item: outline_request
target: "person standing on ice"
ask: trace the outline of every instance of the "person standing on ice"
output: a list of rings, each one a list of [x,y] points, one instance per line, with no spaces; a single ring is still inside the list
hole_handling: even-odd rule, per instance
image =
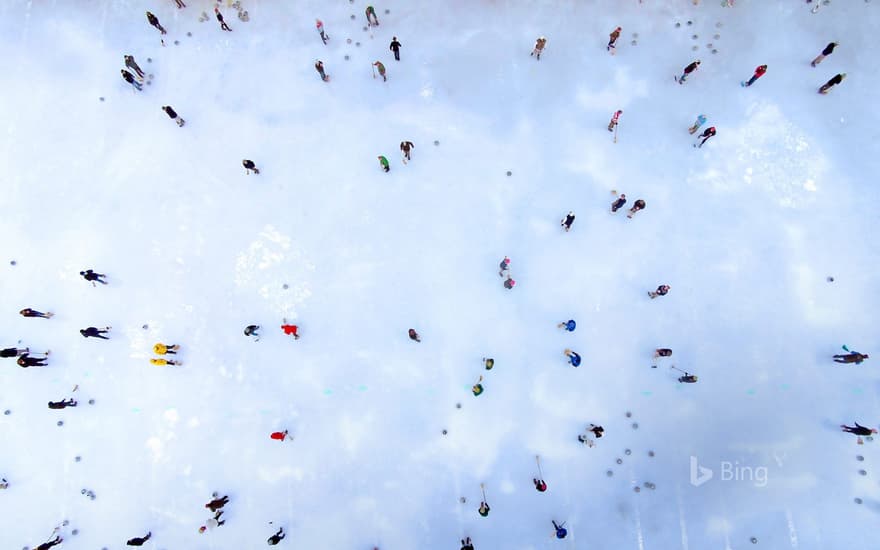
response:
[[[684,68],[682,76],[678,78],[678,83],[683,84],[689,75],[696,70],[701,63],[701,60],[696,60],[688,65]]]
[[[167,34],[167,31],[163,28],[158,19],[155,15],[148,11],[146,11],[146,16],[149,24],[159,30],[162,35]]]
[[[124,69],[121,70],[121,75],[124,80],[133,86],[136,90],[140,91],[142,90],[142,86],[132,74]]]
[[[315,64],[315,68],[318,73],[323,81],[328,81],[328,77],[325,73],[323,63],[321,60],[316,60]]]
[[[372,64],[377,68],[377,69],[380,76],[382,76],[383,80],[387,82],[387,79],[385,67],[381,62],[377,60],[377,61]]]
[[[92,283],[93,286],[96,286],[95,283],[98,282],[105,285],[109,284],[103,279],[107,276],[105,274],[95,273],[92,269],[88,269],[79,273],[84,279]]]
[[[500,269],[499,274],[502,278],[507,274],[509,274],[509,270],[510,260],[509,258],[505,256],[502,261],[499,265]]]
[[[626,204],[627,200],[625,194],[621,193],[617,199],[612,203],[611,208],[611,213],[614,213]]]
[[[374,8],[372,5],[368,5],[365,10],[365,15],[367,19],[368,27],[374,26],[378,26],[379,22]]]
[[[574,367],[578,367],[581,363],[581,356],[577,353],[570,349],[566,348],[564,351],[564,353],[569,360],[569,364],[570,364]]]
[[[242,164],[246,171],[246,175],[249,175],[252,170],[256,174],[260,174],[260,170],[256,167],[254,161],[247,159],[243,159]]]
[[[637,199],[634,204],[629,210],[627,217],[631,219],[637,212],[643,210],[646,206],[646,202],[641,199]]]
[[[232,32],[232,29],[225,23],[224,18],[222,14],[219,10],[219,6],[215,6],[214,9],[215,15],[217,19],[220,24],[221,29],[225,31]]]
[[[124,55],[125,66],[133,70],[137,74],[139,78],[143,79],[146,75],[144,73],[135,61],[133,55]]]
[[[615,30],[610,33],[610,39],[607,46],[607,51],[610,51],[613,56],[616,46],[615,44],[621,33],[622,28],[618,26]]]
[[[656,291],[649,291],[648,294],[652,300],[659,296],[664,296],[668,294],[668,291],[672,288],[668,285],[662,284],[657,287]]]
[[[402,141],[400,144],[400,149],[403,156],[403,161],[405,165],[411,158],[411,150],[414,149],[414,144],[409,141]]]
[[[540,60],[540,56],[543,50],[546,45],[547,40],[543,35],[537,39],[533,50],[529,56],[536,56],[536,60]]]
[[[831,55],[838,44],[837,42],[830,42],[822,51],[811,63],[811,67],[816,67],[826,56]]]
[[[818,91],[818,93],[825,95],[831,87],[841,83],[844,78],[846,77],[846,73],[839,73],[830,79],[823,85],[822,85]]]
[[[323,22],[319,19],[316,19],[316,27],[319,33],[323,43],[326,45],[330,37],[325,34]]]
[[[229,501],[228,495],[224,495],[223,497],[218,498],[214,498],[208,503],[204,506],[212,512],[222,509]]]
[[[82,329],[79,331],[84,338],[93,337],[102,339],[109,340],[109,338],[102,335],[108,332],[112,327],[108,326],[103,329],[99,329],[95,327],[89,327],[85,329]]]
[[[694,134],[706,121],[707,119],[705,115],[699,114],[694,124],[688,130],[690,134]]]
[[[568,211],[570,212],[562,219],[561,224],[565,231],[569,232],[573,223],[575,219],[575,216],[572,211]]]
[[[40,367],[47,366],[46,362],[48,359],[49,352],[47,351],[44,357],[34,357],[27,353],[22,354],[18,357],[17,362],[18,365],[23,368],[27,368],[36,366]]]
[[[743,87],[748,87],[752,85],[755,81],[766,73],[768,65],[764,64],[757,67],[752,77],[747,81],[743,83]]]
[[[698,136],[698,140],[702,137],[702,141],[698,144],[694,143],[694,147],[701,148],[702,146],[707,140],[716,135],[716,130],[714,126],[706,129],[703,133]]]
[[[292,335],[296,341],[301,337],[298,333],[298,325],[287,324],[285,320],[285,323],[280,327],[286,335]]]
[[[552,523],[555,530],[555,534],[557,539],[564,539],[567,535],[567,531],[564,527],[565,521],[561,524],[557,525],[554,519]]]
[[[163,106],[162,109],[179,127],[183,127],[185,124],[185,120],[178,116],[175,110],[170,106]]]
[[[619,118],[623,111],[621,110],[617,110],[613,115],[609,123],[608,127],[608,131],[610,132],[614,130],[614,127],[618,125]]]
[[[15,357],[29,353],[29,348],[19,349],[14,347],[12,348],[5,348],[0,351],[0,358],[8,358]]]
[[[150,540],[151,536],[151,532],[149,532],[143,537],[137,537],[129,539],[126,543],[127,546],[141,546],[145,543]]]
[[[408,335],[410,339],[416,342],[421,342],[420,336],[419,335],[414,329],[410,328],[408,331]]]
[[[288,435],[288,430],[285,429],[283,432],[274,432],[270,434],[270,438],[274,440],[283,441],[290,439],[292,442],[293,437]]]
[[[834,362],[839,363],[850,363],[861,364],[865,359],[869,358],[869,355],[856,352],[851,352],[847,354],[842,354],[834,355],[833,358]]]
[[[398,40],[396,36],[394,36],[390,44],[389,49],[394,53],[395,60],[400,61],[400,49],[402,45]]]
[[[461,539],[461,550],[475,550],[470,537],[466,537],[466,539]]]
[[[286,536],[283,531],[283,527],[280,527],[276,533],[267,539],[267,542],[269,546],[276,545]]]
[[[565,330],[569,332],[573,332],[574,331],[576,327],[576,323],[573,319],[567,320],[569,321],[559,323],[557,326],[559,328],[564,328]]]
[[[68,400],[64,400],[57,402],[48,402],[48,409],[59,410],[63,409],[67,407],[76,407],[77,403],[72,397]]]
[[[380,165],[384,172],[386,172],[386,173],[390,171],[390,166],[389,162],[386,157],[380,155],[377,157],[380,163]]]
[[[30,308],[26,308],[22,310],[21,309],[20,314],[25,317],[35,317],[49,319],[54,315],[52,312],[44,313],[34,310]]]

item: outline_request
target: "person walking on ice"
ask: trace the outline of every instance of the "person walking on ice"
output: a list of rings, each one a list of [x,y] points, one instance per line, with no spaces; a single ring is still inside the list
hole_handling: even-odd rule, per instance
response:
[[[567,530],[564,528],[565,522],[558,525],[553,519],[552,523],[555,530],[555,535],[557,539],[564,539],[567,535]]]
[[[271,439],[280,441],[293,440],[293,436],[289,436],[288,430],[285,430],[281,432],[274,432],[269,435]]]
[[[146,11],[146,16],[148,21],[150,25],[159,30],[162,35],[168,34],[164,28],[159,22],[158,18],[155,15],[148,11]]]
[[[179,366],[183,364],[181,361],[169,359],[161,358],[151,358],[150,363],[155,366]]]
[[[568,332],[573,332],[576,328],[576,323],[574,320],[570,319],[569,320],[564,322],[560,322],[557,326],[559,328],[563,328]]]
[[[404,165],[405,164],[411,159],[411,150],[414,149],[414,144],[409,141],[402,141],[400,144],[400,148],[403,158]]]
[[[176,111],[170,106],[163,106],[162,109],[179,127],[183,127],[185,124],[185,120],[181,117],[179,117]]]
[[[51,312],[43,313],[29,308],[25,308],[19,312],[22,316],[31,318],[33,317],[49,319],[55,315]]]
[[[382,76],[383,80],[383,81],[387,82],[386,70],[384,64],[377,60],[377,61],[372,64],[377,68],[377,69],[380,76]],[[374,77],[375,79],[375,75],[374,73]]]
[[[34,550],[49,550],[53,547],[62,543],[64,541],[61,537],[56,535],[54,539],[41,544],[37,546]]]
[[[69,407],[77,407],[77,402],[72,397],[68,400],[64,400],[57,402],[48,402],[48,409],[59,410]]]
[[[137,75],[140,79],[144,79],[145,75],[134,59],[133,55],[124,55],[125,66],[133,70]]]
[[[208,503],[204,506],[212,512],[222,509],[229,501],[228,495],[224,495],[223,497],[218,498],[214,498]]]
[[[823,85],[819,88],[818,93],[823,95],[827,94],[831,87],[840,84],[845,77],[846,77],[846,73],[839,73],[830,79]]]
[[[224,18],[222,14],[219,10],[219,7],[215,5],[214,9],[215,15],[217,19],[220,24],[220,28],[225,31],[232,32],[232,29],[225,23]]]
[[[14,347],[8,348],[0,349],[0,358],[6,358],[17,357],[29,353],[29,348],[20,349]]]
[[[129,539],[126,543],[127,546],[141,546],[151,539],[151,532],[149,532],[143,537],[136,537]]]
[[[509,274],[508,275],[503,284],[504,288],[508,289],[509,290],[513,289],[516,283]]]
[[[668,348],[656,348],[653,357],[653,361],[652,368],[657,368],[658,359],[665,357],[671,357],[672,353],[672,350]]]
[[[282,324],[280,328],[284,333],[286,335],[292,335],[296,341],[301,337],[298,333],[298,325],[288,324],[285,319]]]
[[[766,73],[768,65],[764,64],[757,67],[752,77],[747,81],[740,83],[745,87],[750,87],[755,81]]]
[[[811,66],[815,67],[827,56],[832,54],[835,48],[839,44],[836,42],[832,42],[827,45],[817,57],[811,62]]]
[[[142,90],[142,86],[132,74],[124,69],[121,69],[121,74],[123,79],[130,84],[137,90],[140,91]]]
[[[108,326],[103,329],[99,329],[95,327],[89,327],[85,329],[80,330],[81,335],[85,338],[93,337],[102,339],[109,340],[109,338],[103,335],[109,332],[112,327]]]
[[[395,60],[400,61],[400,49],[402,45],[398,40],[396,36],[394,36],[388,48],[394,53]]]
[[[646,202],[641,199],[637,199],[634,204],[629,210],[627,217],[631,219],[636,213],[646,208]]]
[[[627,200],[625,194],[621,193],[617,199],[611,204],[611,213],[613,214],[615,213],[626,204]]]
[[[856,352],[850,352],[847,354],[842,354],[834,355],[833,358],[834,362],[839,363],[843,363],[848,364],[850,363],[861,364],[864,360],[869,358],[869,355]]]
[[[608,131],[611,133],[618,124],[619,118],[623,111],[621,110],[617,110],[613,115],[609,123],[608,127]]]
[[[649,291],[648,294],[652,300],[659,296],[666,296],[671,288],[669,285],[662,284],[657,287],[656,291]]]
[[[329,40],[329,36],[325,34],[323,22],[319,19],[316,19],[316,27],[319,33],[321,38],[324,45],[326,45],[328,40]]]
[[[466,537],[465,539],[461,539],[461,550],[475,550],[470,537]]]
[[[176,354],[180,347],[179,345],[169,345],[159,342],[161,343],[156,343],[153,347],[153,352],[158,355],[172,354]]]
[[[368,27],[376,26],[380,25],[374,8],[372,5],[368,5],[365,10],[365,15],[367,19]]]
[[[683,73],[677,80],[679,84],[683,84],[689,75],[697,69],[701,63],[701,60],[696,60],[688,65],[684,68]]]
[[[713,126],[706,129],[703,133],[698,136],[698,140],[702,139],[699,144],[695,143],[693,145],[694,147],[701,148],[703,144],[707,141],[712,137],[716,135],[716,130],[714,126]]]
[[[577,353],[570,349],[566,348],[564,351],[564,355],[569,358],[569,363],[574,367],[578,367],[581,363],[581,356]]]
[[[325,82],[329,80],[329,78],[325,73],[323,63],[321,60],[316,60],[315,64],[315,68],[316,70],[319,74],[321,78]]]
[[[46,362],[48,359],[49,352],[47,350],[43,357],[35,357],[28,353],[24,353],[19,356],[17,360],[17,364],[23,368],[48,366]]]
[[[253,336],[256,343],[260,340],[260,336],[258,333],[260,326],[258,325],[248,325],[244,330],[244,336]]]
[[[502,278],[507,274],[509,274],[510,259],[506,255],[499,265],[500,269],[499,274]]]
[[[254,161],[247,159],[243,159],[242,162],[243,167],[246,169],[246,175],[249,175],[252,170],[256,175],[260,174],[260,170],[256,167]]]
[[[560,225],[564,228],[565,232],[569,232],[573,223],[575,219],[575,216],[572,211],[568,211],[570,212],[563,218]]]
[[[420,336],[415,329],[410,328],[409,330],[408,328],[408,335],[410,339],[418,343],[422,342],[421,341]]]
[[[690,134],[693,134],[706,122],[707,118],[704,114],[699,114],[695,122],[688,130]]]
[[[618,26],[615,30],[610,33],[610,39],[607,45],[606,49],[613,55],[614,55],[616,47],[615,43],[621,34],[622,28]]]
[[[860,425],[859,423],[855,422],[855,426],[849,427],[851,426],[841,425],[842,431],[856,435],[857,435],[857,444],[863,444],[862,436],[871,436],[878,433],[878,429],[868,428]]]
[[[546,47],[547,40],[543,35],[537,39],[533,50],[529,56],[536,56],[536,60],[540,60],[541,53],[543,52],[545,45]]]
[[[389,162],[387,158],[381,155],[377,157],[380,163],[380,165],[382,169],[386,173],[390,171],[390,166]]]
[[[104,274],[96,273],[91,269],[79,272],[79,273],[84,279],[92,283],[93,286],[96,286],[96,282],[106,285],[109,284],[103,279],[107,276]]]

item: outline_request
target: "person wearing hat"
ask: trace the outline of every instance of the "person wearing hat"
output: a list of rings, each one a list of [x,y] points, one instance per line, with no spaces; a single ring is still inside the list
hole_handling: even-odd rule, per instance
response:
[[[43,366],[47,366],[46,362],[48,359],[48,353],[47,351],[44,357],[33,357],[27,352],[20,355],[17,360],[18,365],[23,368],[27,368],[37,366],[41,367]]]
[[[276,533],[267,539],[268,545],[277,545],[286,536],[283,531],[283,527],[280,527]]]
[[[839,73],[833,77],[823,85],[819,89],[818,93],[825,95],[831,87],[841,83],[844,78],[846,77],[846,73]]]
[[[537,60],[540,60],[540,56],[546,44],[547,40],[543,35],[536,40],[535,46],[533,50],[530,55],[532,56],[536,56]]]

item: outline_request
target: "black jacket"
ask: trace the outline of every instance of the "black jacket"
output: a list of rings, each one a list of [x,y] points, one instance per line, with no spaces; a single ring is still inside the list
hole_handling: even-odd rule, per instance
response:
[[[174,119],[178,117],[178,116],[175,110],[170,106],[164,106],[163,109],[170,118]]]
[[[395,51],[399,51],[399,50],[402,45],[399,41],[395,40],[393,40],[390,44],[389,49]]]
[[[832,42],[828,44],[822,52],[822,55],[826,56],[831,54],[836,46],[836,44]]]

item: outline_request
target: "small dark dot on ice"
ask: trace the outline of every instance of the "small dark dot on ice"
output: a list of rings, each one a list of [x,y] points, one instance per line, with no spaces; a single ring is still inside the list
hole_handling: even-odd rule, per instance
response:
[[[861,469],[860,471],[859,469],[859,474],[863,476],[867,475],[867,474],[866,470]]]
[[[439,146],[440,143],[439,140],[434,140],[434,142],[433,142],[435,146]]]
[[[641,489],[641,488],[637,486],[633,488],[634,492],[639,493]]]
[[[638,429],[639,426],[638,423],[633,423],[632,426],[633,429]]]
[[[384,11],[385,14],[390,14],[390,9],[385,9],[385,13]]]
[[[700,37],[696,34],[694,34],[693,36],[692,34],[692,39],[695,40],[699,38]]]
[[[11,414],[11,410],[8,410],[8,409],[4,411],[4,415],[8,416],[9,415]]]
[[[464,496],[460,497],[459,501],[461,502],[459,503],[466,503],[466,497],[462,497]]]
[[[151,63],[152,62],[152,58],[150,57],[148,57],[147,60],[148,63]]]
[[[94,405],[95,403],[95,399],[89,399],[88,402],[90,405]]]
[[[624,453],[628,456],[631,455],[631,450],[629,449],[625,449]]]
[[[175,40],[174,43],[174,45],[179,45],[180,42],[177,40]]]
[[[367,26],[363,26],[362,29],[364,29],[362,30],[366,32],[368,29],[368,27]]]
[[[64,425],[64,422],[60,420],[58,421],[57,421],[56,425],[59,426],[59,427]]]
[[[718,52],[718,50],[716,49],[714,49],[712,50],[711,51],[712,54],[717,54]]]
[[[351,38],[347,38],[349,39],[346,39],[346,43],[350,44],[352,43],[352,39]]]
[[[693,24],[693,21],[689,20],[688,22],[687,20],[687,25],[690,26]]]
[[[623,460],[621,458],[617,458],[616,461],[617,464],[619,465],[623,463]]]
[[[356,47],[360,47],[361,43],[359,42],[357,42],[355,43]]]
[[[632,414],[630,411],[626,411],[625,415],[627,418],[631,418]]]
[[[649,457],[654,457],[655,455],[654,451],[649,451],[648,454]]]
[[[716,28],[720,28],[722,27],[722,23],[721,22],[717,22],[716,24]]]
[[[512,175],[512,171],[507,171],[506,174],[507,176],[511,176]]]
[[[14,266],[18,264],[17,263],[16,260],[11,260],[10,263],[10,265]],[[102,99],[103,101],[103,98]]]
[[[144,324],[143,326],[142,324],[142,329],[146,330],[149,329],[149,325],[148,324]]]
[[[104,102],[105,100],[105,99],[102,95],[100,98],[99,96],[99,101]]]
[[[78,529],[73,529],[71,532],[72,535],[78,535],[79,532]]]
[[[152,81],[151,80],[147,80],[146,83],[148,86],[152,84]]]
[[[352,14],[351,16],[350,14],[350,19],[354,20],[356,18],[354,14]]]
[[[187,36],[190,37],[192,36],[192,33],[191,32],[187,32]]]
[[[635,46],[637,45],[637,41],[636,40],[632,40],[631,43],[631,45]]]
[[[862,504],[862,499],[857,497],[854,500],[855,503],[858,504]]]
[[[344,58],[346,60],[350,60],[350,56],[349,55],[345,55]]]
[[[834,277],[832,276],[828,276],[826,280],[828,281],[826,282],[834,282]]]
[[[757,544],[758,540],[756,537],[752,537],[751,536],[750,541],[752,544]]]
[[[612,477],[613,475],[613,471],[611,470],[607,470],[606,472],[606,476],[608,477]]]
[[[76,456],[75,458],[75,462],[81,462],[81,456]]]
[[[456,408],[459,409],[461,408],[461,403],[456,403]]]
[[[856,458],[857,461],[863,461],[864,459],[865,458],[861,455],[857,455]]]
[[[448,433],[446,429],[443,429],[442,432],[443,435],[447,435],[447,433]]]
[[[282,288],[286,290],[287,289],[289,288],[289,285],[285,283],[285,284],[282,285]]]
[[[675,25],[676,28],[680,28],[681,27],[681,23],[680,22],[676,22]]]
[[[717,40],[720,39],[720,34],[717,34],[713,35],[713,38]]]

